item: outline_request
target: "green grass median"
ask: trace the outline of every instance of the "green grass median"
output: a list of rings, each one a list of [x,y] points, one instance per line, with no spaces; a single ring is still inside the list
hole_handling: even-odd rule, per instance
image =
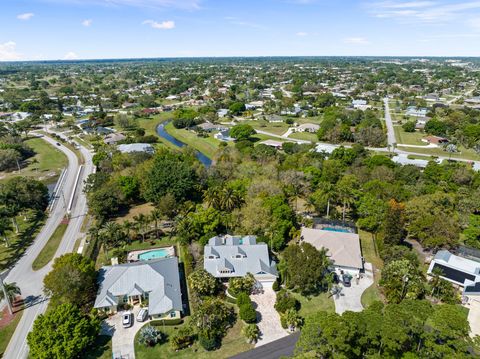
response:
[[[37,257],[32,264],[32,269],[36,271],[39,270],[49,263],[53,258],[64,235],[68,225],[68,221],[63,220],[56,229]]]

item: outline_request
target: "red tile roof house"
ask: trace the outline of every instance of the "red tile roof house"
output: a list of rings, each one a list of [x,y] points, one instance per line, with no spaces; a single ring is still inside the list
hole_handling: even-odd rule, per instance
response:
[[[422,142],[439,145],[447,144],[450,141],[447,139],[442,137],[436,136],[427,136],[423,138],[422,137]]]

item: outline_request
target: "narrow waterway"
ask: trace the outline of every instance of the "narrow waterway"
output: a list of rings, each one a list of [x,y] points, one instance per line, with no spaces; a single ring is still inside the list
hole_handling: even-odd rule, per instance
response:
[[[165,126],[171,121],[167,121],[158,125],[156,131],[159,136],[170,142],[176,146],[181,148],[182,147],[187,146],[187,144],[186,144],[169,134],[165,129]],[[195,154],[199,161],[207,167],[210,167],[213,161],[209,158],[203,153],[197,150],[195,150]]]

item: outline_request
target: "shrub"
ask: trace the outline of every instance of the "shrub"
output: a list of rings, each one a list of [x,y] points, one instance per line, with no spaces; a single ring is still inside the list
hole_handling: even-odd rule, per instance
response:
[[[278,292],[280,289],[280,285],[278,281],[279,280],[277,280],[273,283],[272,288],[275,292]]]
[[[240,318],[246,322],[247,323],[255,323],[257,318],[256,317],[256,312],[251,302],[250,303],[246,303],[242,304],[239,308],[239,312]]]
[[[165,337],[161,331],[160,331],[156,328],[150,325],[146,326],[144,326],[140,331],[139,333],[138,342],[143,345],[152,347],[163,340]]]
[[[200,333],[199,338],[199,342],[200,344],[205,350],[210,351],[214,350],[218,348],[220,343],[218,338],[214,336],[210,336],[206,333]]]
[[[257,341],[260,334],[260,330],[256,324],[249,324],[245,326],[244,326],[242,330],[243,335],[244,335],[247,340],[248,343],[254,343]]]
[[[247,294],[251,294],[252,291],[256,281],[254,277],[251,273],[246,273],[248,274],[244,277],[229,278],[229,292],[233,295],[237,297],[239,293],[243,292]]]
[[[275,305],[275,309],[280,313],[285,313],[288,309],[292,309],[299,310],[300,308],[300,304],[297,299],[296,299],[290,294],[286,291],[284,290],[280,290],[282,291],[277,292],[277,296]]]
[[[176,351],[181,350],[188,347],[192,345],[195,339],[195,336],[193,330],[190,326],[187,326],[180,328],[175,335],[171,337],[170,342],[172,349]]]
[[[251,302],[251,300],[247,294],[242,292],[237,297],[237,303],[238,307],[240,307],[245,304],[250,304]]]
[[[406,132],[415,132],[415,129],[416,125],[415,121],[408,121],[402,125],[403,130]]]

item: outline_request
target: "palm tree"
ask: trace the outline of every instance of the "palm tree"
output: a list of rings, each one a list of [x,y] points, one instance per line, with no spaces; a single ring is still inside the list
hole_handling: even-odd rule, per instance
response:
[[[6,233],[12,229],[12,226],[8,218],[3,216],[1,217],[0,218],[0,234],[3,238],[5,242],[6,247],[9,247],[9,241]]]
[[[127,220],[126,219],[123,223],[123,228],[126,232],[127,240],[130,244],[131,240],[131,238],[130,233],[131,235],[131,230],[134,229],[134,225],[131,221]]]
[[[218,209],[220,206],[220,196],[219,192],[220,192],[218,187],[209,187],[208,189],[204,191],[203,197],[208,206]]]
[[[2,278],[0,278],[0,285],[2,286],[2,290],[0,293],[0,298],[1,300],[5,299],[7,303],[7,304],[10,314],[14,314],[13,313],[12,303],[17,295],[21,295],[21,291],[20,289],[16,284],[16,282],[8,283],[4,283]]]
[[[101,231],[101,238],[108,257],[108,248],[112,248],[116,247],[122,243],[125,239],[125,234],[122,229],[122,226],[115,222],[111,221],[106,223],[103,227]]]
[[[158,226],[158,222],[162,219],[162,215],[161,211],[157,209],[153,209],[150,214],[150,220],[154,222],[154,224],[156,236],[157,240],[159,237]]]
[[[138,215],[133,217],[134,222],[138,225],[139,231],[142,236],[142,242],[146,241],[145,240],[145,236],[147,231],[147,226],[149,222],[149,220],[147,216],[144,214],[142,213]]]
[[[240,205],[243,201],[243,199],[239,193],[239,192],[231,188],[227,187],[221,190],[218,194],[219,198],[220,209],[226,211],[230,212],[234,209],[240,206]]]

